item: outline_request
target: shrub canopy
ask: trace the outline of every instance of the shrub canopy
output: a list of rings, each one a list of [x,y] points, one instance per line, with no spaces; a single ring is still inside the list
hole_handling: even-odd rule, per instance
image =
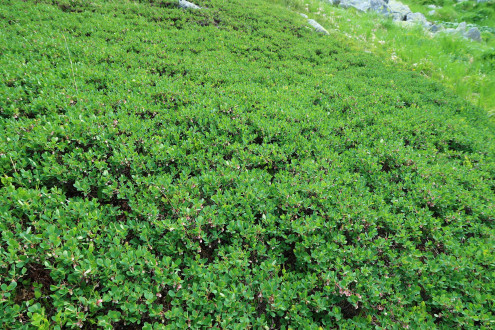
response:
[[[493,129],[485,113],[416,73],[397,70],[370,54],[355,51],[336,36],[322,36],[307,28],[304,17],[262,0],[196,1],[204,10],[183,11],[172,1],[47,0],[43,1],[6,1],[0,5],[0,174],[0,324],[7,328],[115,327],[174,328],[212,326],[226,328],[402,327],[493,326],[494,294],[495,147]]]

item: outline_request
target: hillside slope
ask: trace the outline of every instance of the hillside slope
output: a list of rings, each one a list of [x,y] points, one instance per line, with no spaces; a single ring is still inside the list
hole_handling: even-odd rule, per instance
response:
[[[413,72],[402,72],[372,55],[353,50],[340,40],[314,33],[300,16],[263,0],[196,1],[204,10],[186,11],[177,8],[174,1],[45,1],[2,1],[0,7],[0,168],[1,174],[0,197],[0,323],[2,328],[39,327],[171,328],[211,326],[226,328],[317,328],[370,326],[397,327],[493,326],[494,294],[495,146],[493,125],[488,123],[487,114]]]

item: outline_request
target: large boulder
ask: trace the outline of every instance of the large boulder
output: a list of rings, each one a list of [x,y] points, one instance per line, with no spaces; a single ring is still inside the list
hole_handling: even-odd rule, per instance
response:
[[[393,20],[398,21],[405,21],[408,14],[412,12],[408,6],[398,1],[394,0],[390,0],[388,4],[389,17],[390,16],[392,16]]]
[[[388,6],[386,1],[382,0],[329,0],[332,1],[339,1],[339,6],[343,8],[348,8],[352,7],[360,11],[366,12],[370,11],[374,11],[379,13],[386,14],[388,11]]]
[[[383,15],[387,15],[389,10],[386,2],[382,0],[370,0],[370,9],[368,10],[373,11],[379,13]]]
[[[428,22],[425,16],[421,13],[408,13],[406,16],[406,21],[414,23],[419,23],[424,26],[427,27],[431,26],[431,23]]]
[[[341,0],[339,4],[339,6],[346,9],[351,7],[357,9],[357,10],[365,12],[369,10],[371,6],[370,5],[370,1],[368,0]]]

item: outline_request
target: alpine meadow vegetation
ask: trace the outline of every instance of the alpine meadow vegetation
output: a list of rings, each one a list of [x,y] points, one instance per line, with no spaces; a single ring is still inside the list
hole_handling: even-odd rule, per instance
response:
[[[432,24],[446,28],[456,28],[462,21],[467,22],[467,28],[476,27],[481,31],[481,42],[469,40],[458,34],[440,32],[433,34],[419,24],[401,24],[376,13],[358,11],[353,8],[345,9],[331,5],[329,1],[315,0],[268,0],[272,2],[282,4],[295,11],[305,13],[325,26],[333,37],[340,38],[344,35],[346,43],[364,51],[371,52],[385,59],[396,67],[401,67],[405,70],[415,71],[426,77],[438,82],[462,97],[486,110],[495,122],[495,43],[495,0],[483,3],[472,0],[452,4],[451,0],[402,0],[415,12],[422,12]],[[435,9],[435,14],[429,14],[432,10],[428,5],[445,6]],[[478,12],[483,13],[482,19],[472,19]],[[443,15],[443,11],[459,13],[453,16]]]
[[[210,327],[244,329],[415,328],[494,328],[495,292],[495,126],[484,109],[471,103],[422,73],[398,67],[383,57],[357,49],[344,36],[316,34],[298,13],[287,9],[286,4],[262,0],[196,0],[202,10],[183,10],[172,0],[25,0],[2,0],[0,10],[0,329],[126,328],[165,329]]]

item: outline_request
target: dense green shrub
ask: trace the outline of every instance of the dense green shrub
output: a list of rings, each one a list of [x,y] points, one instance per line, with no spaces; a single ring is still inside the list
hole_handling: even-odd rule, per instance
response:
[[[3,328],[121,327],[172,328],[211,326],[235,328],[390,327],[493,327],[494,293],[495,148],[493,130],[484,113],[415,73],[398,71],[372,55],[351,50],[341,41],[314,33],[298,15],[261,1],[198,1],[205,11],[183,11],[164,1],[5,1],[0,5],[0,119],[3,127],[0,142],[0,291],[0,321]]]

